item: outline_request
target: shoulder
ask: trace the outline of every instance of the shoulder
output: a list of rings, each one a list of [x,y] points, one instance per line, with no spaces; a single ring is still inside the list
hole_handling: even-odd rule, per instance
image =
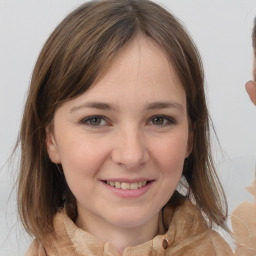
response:
[[[233,231],[234,238],[236,242],[236,247],[237,245],[236,251],[237,255],[255,255],[256,249],[256,204],[254,203],[247,202],[243,202],[237,206],[233,212],[231,216],[231,220]]]
[[[168,239],[170,243],[170,250],[169,248],[170,255],[179,255],[186,256],[190,255],[197,256],[205,255],[212,256],[228,256],[234,255],[231,249],[226,241],[222,237],[220,234],[210,229],[207,223],[200,210],[193,204],[189,200],[185,200],[183,204],[176,207],[172,210],[171,208],[167,208],[164,217],[165,222],[168,219],[166,215],[169,215],[169,228],[167,233]]]
[[[59,210],[55,215],[53,220],[53,224],[54,230],[46,234],[42,241],[38,238],[33,241],[28,250],[25,256],[45,256],[56,255],[67,256],[74,255],[75,250],[76,246],[74,242],[77,238],[81,232],[71,219],[67,215],[64,210]]]
[[[36,238],[31,244],[25,256],[47,256],[47,255],[43,246]]]
[[[210,230],[192,236],[185,241],[184,242],[183,249],[182,247],[180,251],[182,253],[176,255],[183,256],[200,256],[204,255],[211,256],[234,256],[234,254],[227,242],[223,239],[221,235],[215,231],[208,229]]]
[[[224,256],[234,255],[232,250],[231,249],[229,245],[226,241],[218,232],[211,230],[209,230],[208,240],[209,239],[211,243],[211,245],[213,249],[216,253],[216,255],[221,256],[223,255]]]

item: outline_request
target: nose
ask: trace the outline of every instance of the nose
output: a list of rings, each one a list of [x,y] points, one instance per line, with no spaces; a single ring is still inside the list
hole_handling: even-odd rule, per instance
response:
[[[115,140],[115,144],[114,148],[112,152],[112,160],[117,164],[124,167],[129,170],[136,170],[146,163],[149,159],[149,153],[146,144],[145,140],[142,134],[134,128],[127,131],[121,132],[116,136]]]

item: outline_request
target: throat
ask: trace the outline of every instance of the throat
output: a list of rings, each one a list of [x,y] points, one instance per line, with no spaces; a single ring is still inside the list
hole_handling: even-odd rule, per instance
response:
[[[91,222],[87,215],[85,219],[79,214],[76,223],[76,225],[80,228],[88,232],[100,241],[105,242],[110,242],[121,254],[125,248],[137,246],[146,242],[153,239],[157,235],[161,229],[161,227],[159,227],[159,223],[162,222],[162,216],[161,212],[154,216],[154,218],[147,222],[139,226],[133,227],[121,227],[113,225],[100,220]]]

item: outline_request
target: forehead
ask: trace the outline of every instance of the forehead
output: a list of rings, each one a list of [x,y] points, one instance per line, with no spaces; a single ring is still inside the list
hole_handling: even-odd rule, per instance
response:
[[[72,101],[71,109],[81,105],[83,106],[88,105],[98,106],[98,103],[113,106],[112,109],[116,109],[128,111],[132,110],[139,111],[147,108],[150,104],[162,102],[177,106],[181,109],[186,109],[186,96],[185,91],[171,63],[162,49],[156,42],[149,38],[145,37],[141,38],[136,38],[127,44],[112,61],[108,69],[106,69],[90,88],[80,96]]]
[[[124,91],[135,89],[139,94],[146,95],[147,92],[153,93],[157,96],[161,89],[163,89],[163,85],[167,85],[170,90],[170,96],[172,91],[183,91],[184,93],[183,87],[178,77],[172,64],[167,56],[160,46],[153,40],[145,36],[138,36],[128,43],[112,61],[110,66],[104,72],[96,81],[91,88],[88,93],[96,93],[103,89],[104,93],[104,97],[106,97],[110,94],[112,94],[111,87],[113,90],[115,83],[119,86],[116,88],[119,92]]]

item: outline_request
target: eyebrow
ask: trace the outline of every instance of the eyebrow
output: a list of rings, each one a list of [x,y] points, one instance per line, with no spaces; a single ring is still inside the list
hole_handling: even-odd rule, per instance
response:
[[[107,103],[97,102],[89,102],[73,107],[70,111],[70,113],[78,110],[84,108],[93,108],[101,110],[115,110],[116,108]]]
[[[151,103],[148,105],[146,107],[147,110],[164,109],[167,108],[174,108],[179,110],[183,112],[184,110],[183,106],[181,106],[183,105],[176,102],[171,102],[167,101],[169,102],[155,102]]]
[[[183,105],[176,102],[162,101],[156,101],[158,102],[153,102],[147,105],[146,104],[145,110],[154,110],[161,109],[174,108],[182,112],[184,111]],[[70,113],[85,108],[92,108],[102,110],[112,110],[117,111],[118,107],[115,106],[107,103],[99,102],[89,102],[73,107],[70,111]]]

